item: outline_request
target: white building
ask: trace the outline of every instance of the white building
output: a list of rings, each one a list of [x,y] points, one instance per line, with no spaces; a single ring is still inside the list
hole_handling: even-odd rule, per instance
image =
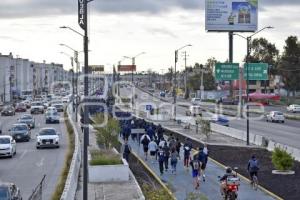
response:
[[[55,83],[72,80],[71,79],[72,74],[67,71],[63,70],[63,65],[59,64],[51,63],[47,65],[45,61],[42,63],[38,63],[31,61],[27,59],[18,58],[14,58],[12,54],[6,55],[2,55],[0,52],[0,102],[10,102],[13,97],[17,97],[26,94],[36,94],[46,93],[50,92],[52,86]]]

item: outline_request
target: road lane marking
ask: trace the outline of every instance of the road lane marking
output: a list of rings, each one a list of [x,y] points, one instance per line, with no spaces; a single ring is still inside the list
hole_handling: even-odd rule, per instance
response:
[[[20,159],[22,159],[25,155],[27,152],[27,150],[23,150],[25,151],[21,154]]]
[[[39,162],[35,164],[39,167],[41,167],[45,164],[44,163],[45,158],[42,158],[40,162]]]

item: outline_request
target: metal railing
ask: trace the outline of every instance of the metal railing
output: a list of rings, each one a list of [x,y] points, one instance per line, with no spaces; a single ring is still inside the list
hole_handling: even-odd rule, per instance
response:
[[[28,200],[42,200],[43,186],[46,176],[47,175],[44,175],[41,181],[36,187],[33,191]]]

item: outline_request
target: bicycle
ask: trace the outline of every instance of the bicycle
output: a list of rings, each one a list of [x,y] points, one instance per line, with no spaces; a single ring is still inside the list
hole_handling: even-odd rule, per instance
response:
[[[252,183],[252,188],[255,190],[257,190],[258,186],[258,179],[256,175],[254,174],[252,178],[252,182],[251,185]]]

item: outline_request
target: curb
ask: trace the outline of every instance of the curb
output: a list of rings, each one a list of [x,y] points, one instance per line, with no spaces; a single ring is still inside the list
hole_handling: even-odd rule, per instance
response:
[[[278,200],[284,200],[284,199],[275,194],[263,187],[259,185],[258,184],[258,188],[267,194],[274,198]],[[226,166],[215,160],[209,157],[210,162],[211,161],[217,165],[225,169],[227,168]],[[241,178],[248,183],[252,182],[249,179],[242,175],[238,173],[237,173],[240,178]]]
[[[158,182],[167,192],[171,197],[173,197],[174,200],[176,200],[177,199],[172,192],[161,180],[159,176],[154,173],[150,167],[148,167],[148,165],[141,159],[140,158],[135,152],[132,152],[132,153],[142,164],[151,174]]]

